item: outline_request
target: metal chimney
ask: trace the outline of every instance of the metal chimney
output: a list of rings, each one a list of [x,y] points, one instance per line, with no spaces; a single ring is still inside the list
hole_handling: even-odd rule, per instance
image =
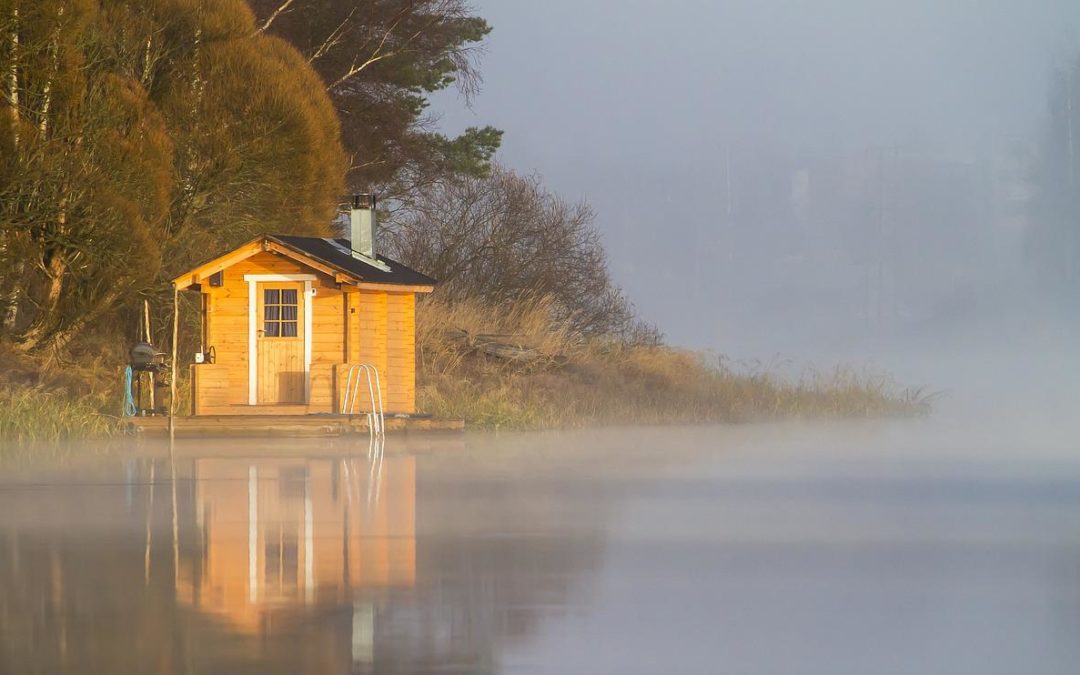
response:
[[[375,238],[377,225],[376,202],[374,195],[368,194],[357,194],[353,196],[350,215],[351,234],[350,245],[353,257],[377,260],[375,245]]]

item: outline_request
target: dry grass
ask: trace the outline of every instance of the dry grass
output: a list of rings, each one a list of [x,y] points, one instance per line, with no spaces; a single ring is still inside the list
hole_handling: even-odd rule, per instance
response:
[[[115,368],[109,367],[111,355],[102,353],[93,358],[70,362],[40,362],[6,349],[0,352],[0,363],[4,364],[0,377],[0,442],[19,444],[56,441],[74,438],[103,437],[116,433],[120,385]]]
[[[932,397],[919,391],[901,390],[885,375],[839,368],[826,372],[810,371],[795,379],[780,377],[770,368],[733,368],[718,360],[665,346],[628,346],[612,341],[579,339],[564,325],[551,322],[550,305],[543,300],[527,300],[495,311],[470,303],[451,305],[428,299],[418,310],[419,406],[437,416],[464,418],[478,428],[538,429],[607,424],[658,424],[755,421],[785,418],[854,418],[919,415],[928,413]],[[528,363],[511,363],[476,350],[476,335],[499,335],[499,340],[534,350],[540,357]]]
[[[23,387],[0,389],[0,441],[23,443],[68,440],[73,438],[102,437],[112,435],[117,430],[117,419],[101,413],[92,403],[84,399],[74,398],[62,391]]]

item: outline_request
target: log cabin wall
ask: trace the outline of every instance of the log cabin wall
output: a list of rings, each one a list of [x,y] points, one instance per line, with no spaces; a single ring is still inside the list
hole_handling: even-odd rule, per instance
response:
[[[363,363],[375,365],[382,380],[384,403],[386,413],[415,413],[415,295],[410,292],[387,292],[358,289],[344,285],[339,288],[334,279],[296,261],[268,252],[262,252],[224,269],[220,288],[203,284],[207,347],[213,346],[216,352],[216,363],[193,365],[195,415],[332,413],[340,410],[344,378],[350,365]],[[298,406],[249,405],[249,288],[244,276],[250,274],[315,275],[313,298],[305,298],[312,306],[310,392],[307,404]],[[360,409],[367,409],[366,397],[361,397]]]

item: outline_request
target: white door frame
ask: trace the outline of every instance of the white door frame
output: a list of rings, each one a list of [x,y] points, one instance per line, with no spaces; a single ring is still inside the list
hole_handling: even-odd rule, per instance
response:
[[[248,354],[249,367],[248,378],[249,393],[248,398],[249,405],[257,405],[257,387],[258,381],[257,358],[257,328],[259,321],[257,315],[258,300],[257,285],[261,282],[304,282],[304,358],[305,380],[305,404],[310,403],[310,398],[312,347],[312,305],[313,293],[312,282],[318,278],[312,274],[245,274],[244,279],[248,285],[248,317],[249,321]]]

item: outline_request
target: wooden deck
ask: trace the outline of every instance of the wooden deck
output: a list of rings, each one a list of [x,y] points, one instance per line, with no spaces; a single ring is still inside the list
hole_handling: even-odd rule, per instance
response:
[[[273,437],[330,437],[369,433],[366,416],[317,415],[232,415],[184,416],[176,418],[176,436],[181,437],[212,436]],[[386,433],[421,432],[463,432],[464,420],[451,420],[426,417],[386,417],[385,422]],[[129,428],[135,433],[142,435],[162,435],[168,433],[168,416],[128,418]]]

